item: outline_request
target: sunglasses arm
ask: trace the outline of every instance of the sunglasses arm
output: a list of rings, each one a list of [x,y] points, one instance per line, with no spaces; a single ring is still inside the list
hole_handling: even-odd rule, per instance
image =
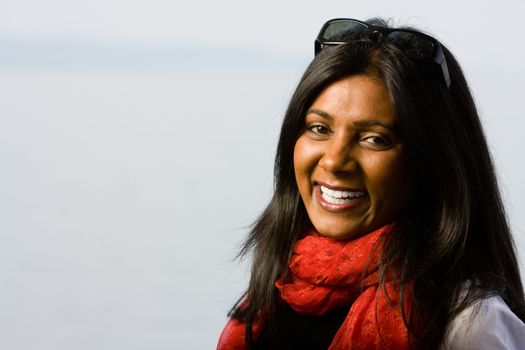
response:
[[[441,46],[439,46],[436,53],[434,60],[441,68],[444,80],[446,84],[447,88],[450,88],[451,81],[450,80],[450,75],[448,70],[448,66],[442,49]]]

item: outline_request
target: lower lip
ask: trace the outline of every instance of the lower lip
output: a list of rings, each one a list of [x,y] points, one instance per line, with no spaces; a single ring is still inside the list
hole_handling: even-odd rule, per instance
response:
[[[336,213],[345,211],[351,209],[355,207],[364,201],[366,197],[366,193],[364,197],[355,198],[344,203],[338,204],[329,203],[323,198],[321,193],[320,186],[314,186],[314,195],[321,207],[327,211]]]

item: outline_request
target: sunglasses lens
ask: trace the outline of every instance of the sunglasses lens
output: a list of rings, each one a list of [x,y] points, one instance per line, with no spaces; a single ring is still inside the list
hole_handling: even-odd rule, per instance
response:
[[[435,43],[430,39],[418,34],[410,32],[404,31],[393,31],[387,35],[387,40],[399,47],[411,58],[417,60],[423,59],[427,59],[432,57],[435,51]]]
[[[357,40],[365,37],[368,32],[368,28],[366,24],[357,21],[349,20],[337,20],[339,21],[334,21],[328,24],[320,35],[320,39],[325,42],[346,42],[350,40]]]

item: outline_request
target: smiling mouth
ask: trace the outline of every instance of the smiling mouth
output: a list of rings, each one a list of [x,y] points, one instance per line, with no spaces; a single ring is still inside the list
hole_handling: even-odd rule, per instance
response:
[[[326,187],[320,184],[320,189],[321,195],[324,201],[331,204],[343,204],[350,203],[354,199],[364,197],[365,193],[364,191],[354,191],[334,190]]]

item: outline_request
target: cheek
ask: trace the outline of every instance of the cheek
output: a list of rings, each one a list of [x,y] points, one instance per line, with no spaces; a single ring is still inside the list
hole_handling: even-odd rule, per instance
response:
[[[368,175],[369,186],[375,197],[389,203],[393,202],[398,204],[400,208],[404,206],[411,196],[412,190],[412,185],[411,176],[404,158],[400,156],[390,157],[384,159],[372,159],[368,164],[368,171],[365,171]]]
[[[301,177],[309,173],[311,168],[313,167],[313,149],[306,138],[302,135],[296,142],[294,149],[293,158],[294,167],[297,180]]]
[[[302,197],[303,196],[311,192],[312,176],[315,170],[318,158],[319,151],[315,144],[312,144],[311,140],[308,139],[302,135],[296,142],[294,149],[293,160],[296,181]]]
[[[293,163],[295,178],[300,194],[303,195],[302,182],[302,178],[305,177],[301,174],[304,172],[304,157],[302,156],[300,140],[297,140],[297,141],[294,147],[293,158]]]

